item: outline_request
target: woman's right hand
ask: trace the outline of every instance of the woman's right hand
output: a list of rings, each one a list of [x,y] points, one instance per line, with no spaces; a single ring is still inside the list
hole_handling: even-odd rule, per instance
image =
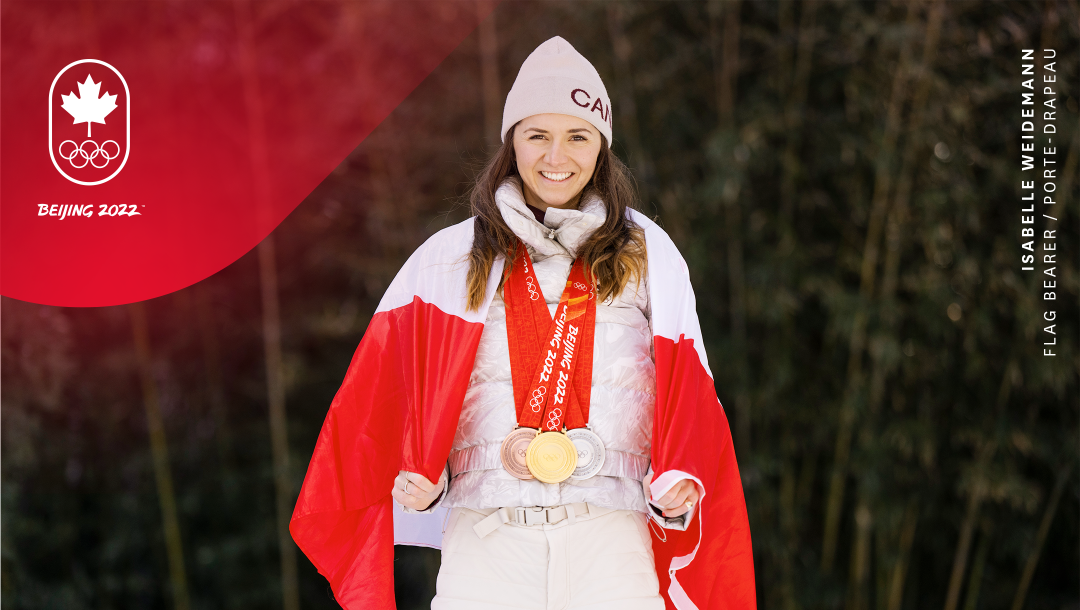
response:
[[[392,497],[399,503],[408,508],[415,510],[425,510],[437,499],[444,489],[446,481],[445,469],[437,484],[433,483],[421,474],[401,470],[395,480],[394,487],[392,491]]]

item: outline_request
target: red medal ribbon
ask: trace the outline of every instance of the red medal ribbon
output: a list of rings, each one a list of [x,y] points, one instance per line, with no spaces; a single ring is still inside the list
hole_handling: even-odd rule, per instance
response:
[[[524,244],[519,241],[517,254],[504,284],[504,301],[506,305],[508,345],[510,353],[517,419],[520,426],[555,431],[561,431],[564,421],[568,429],[584,427],[588,420],[591,386],[596,297],[592,283],[586,276],[581,258],[574,261],[553,320],[549,313]]]

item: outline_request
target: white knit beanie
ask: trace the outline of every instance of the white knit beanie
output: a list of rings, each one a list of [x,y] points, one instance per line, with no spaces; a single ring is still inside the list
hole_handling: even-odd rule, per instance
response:
[[[598,72],[591,63],[560,36],[555,36],[538,46],[524,61],[505,102],[500,139],[505,140],[505,133],[517,122],[529,116],[545,113],[557,113],[578,117],[589,122],[606,137],[609,148],[612,142],[612,121],[610,99]]]

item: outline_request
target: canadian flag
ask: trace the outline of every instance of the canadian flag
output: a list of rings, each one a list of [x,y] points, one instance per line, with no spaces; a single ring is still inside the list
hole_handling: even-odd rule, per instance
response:
[[[447,461],[487,313],[502,271],[502,259],[497,260],[489,278],[486,301],[477,312],[466,311],[467,254],[474,240],[472,219],[440,231],[414,252],[388,288],[359,345],[324,421],[289,528],[296,542],[331,585],[337,601],[346,609],[394,609],[393,554],[395,513],[390,493],[398,470],[408,470],[437,481]],[[667,608],[756,609],[751,540],[741,482],[726,417],[716,394],[703,346],[688,269],[674,244],[660,227],[636,211],[628,212],[645,231],[657,380],[657,400],[652,440],[653,498],[659,498],[684,475],[694,479],[705,492],[686,531],[666,530],[666,541],[652,537],[656,568]],[[412,518],[438,519],[438,515],[408,515]],[[429,535],[441,531],[428,526]],[[410,543],[426,543],[414,536]]]

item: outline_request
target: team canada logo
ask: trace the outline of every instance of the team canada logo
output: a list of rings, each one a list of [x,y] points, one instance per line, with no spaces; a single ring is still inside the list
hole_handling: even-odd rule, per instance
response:
[[[119,173],[128,160],[130,137],[130,100],[128,86],[120,72],[107,63],[94,59],[85,59],[68,64],[54,78],[49,95],[49,151],[54,166],[67,180],[82,185],[96,185],[109,181]]]

